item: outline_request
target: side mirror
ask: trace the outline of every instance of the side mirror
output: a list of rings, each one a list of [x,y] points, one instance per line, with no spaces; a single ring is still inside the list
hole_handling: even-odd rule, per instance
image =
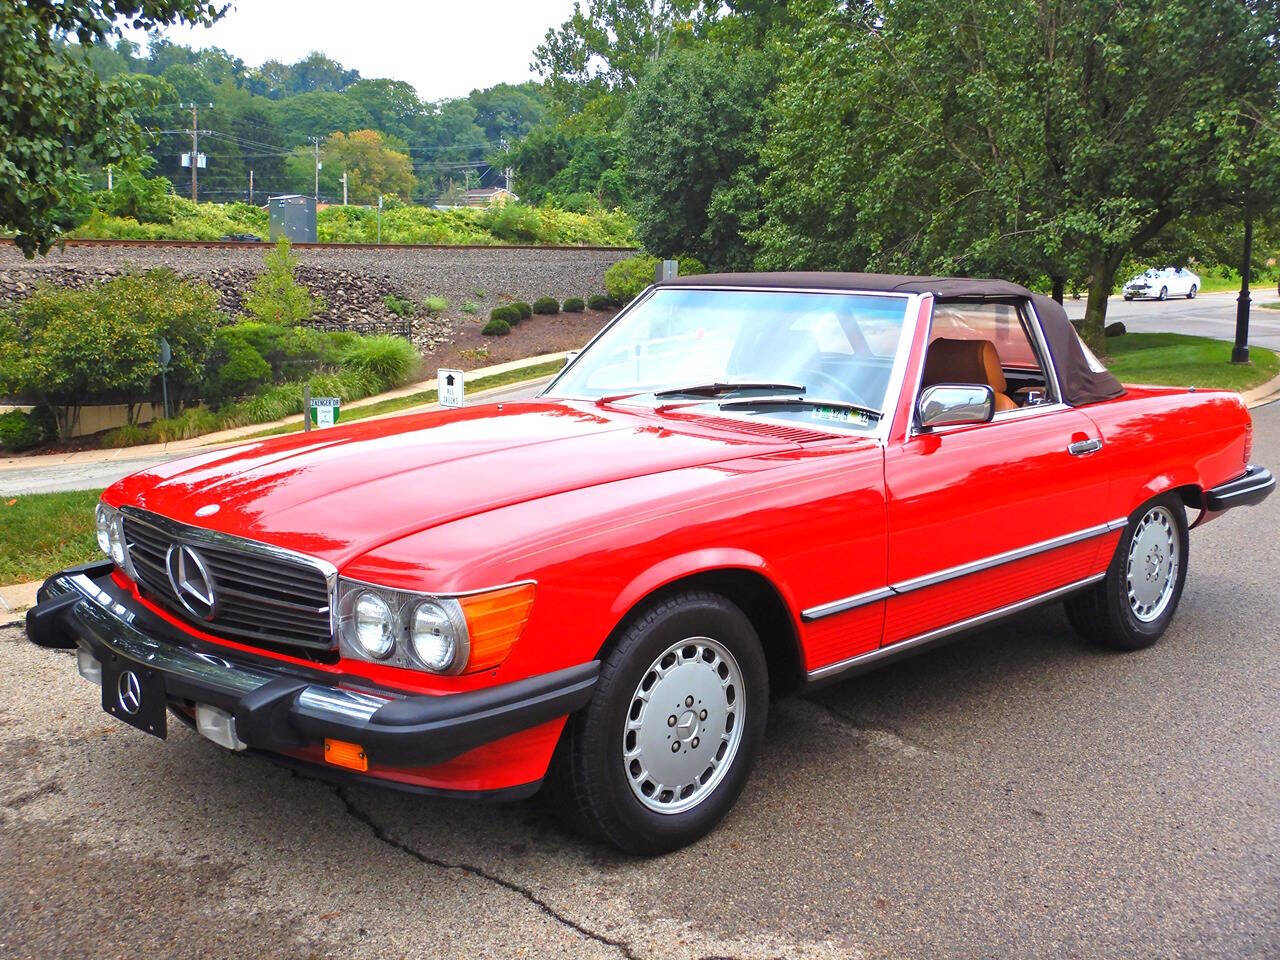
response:
[[[567,368],[577,357],[580,354],[581,350],[574,350],[567,353],[562,369]]]
[[[925,389],[920,396],[917,406],[917,415],[920,428],[926,430],[942,426],[986,423],[992,419],[995,411],[995,397],[993,389],[988,385],[964,384],[938,384]]]

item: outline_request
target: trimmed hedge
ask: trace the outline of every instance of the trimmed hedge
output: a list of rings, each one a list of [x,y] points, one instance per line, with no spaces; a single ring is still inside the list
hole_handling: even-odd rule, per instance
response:
[[[518,311],[521,319],[529,319],[533,313],[533,308],[529,303],[522,301],[516,301],[509,305]]]
[[[583,299],[574,297],[565,300],[563,304],[563,311],[573,313],[580,313],[584,311],[585,307]]]
[[[544,315],[550,315],[560,313],[560,305],[558,300],[551,297],[541,297],[534,301],[532,307],[533,313]]]
[[[590,297],[587,302],[587,306],[594,311],[605,311],[615,309],[620,305],[607,295],[598,294]]]
[[[44,439],[44,431],[36,420],[27,411],[13,410],[0,415],[0,448],[15,452],[19,452],[30,449],[40,444]]]
[[[494,336],[504,336],[510,333],[511,328],[508,320],[496,317],[489,320],[485,327],[481,331],[483,335]]]
[[[500,306],[492,309],[489,315],[490,321],[499,320],[508,324],[508,326],[517,324],[521,321],[522,317],[521,313],[512,306]]]

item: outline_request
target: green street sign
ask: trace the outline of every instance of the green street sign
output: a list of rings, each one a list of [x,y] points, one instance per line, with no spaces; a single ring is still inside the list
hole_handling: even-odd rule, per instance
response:
[[[340,405],[340,397],[312,397],[310,401],[310,417],[314,425],[319,428],[334,426],[339,419]]]

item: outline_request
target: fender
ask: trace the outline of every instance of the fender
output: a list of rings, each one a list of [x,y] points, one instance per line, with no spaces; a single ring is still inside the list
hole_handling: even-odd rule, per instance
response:
[[[1141,505],[1151,499],[1177,488],[1191,486],[1203,492],[1205,485],[1202,478],[1194,467],[1184,465],[1165,470],[1151,479],[1136,491],[1136,496],[1127,507],[1127,515],[1131,515]],[[1203,510],[1202,504],[1197,504],[1198,508]]]
[[[612,632],[629,612],[646,597],[665,586],[692,575],[733,569],[753,571],[764,577],[777,592],[785,607],[796,637],[802,636],[796,601],[790,590],[764,558],[750,551],[729,547],[715,547],[696,550],[663,559],[639,573],[619,593],[609,610]]]

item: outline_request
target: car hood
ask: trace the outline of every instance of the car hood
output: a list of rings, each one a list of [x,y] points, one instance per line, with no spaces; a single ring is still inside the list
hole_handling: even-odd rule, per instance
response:
[[[104,498],[111,504],[137,506],[185,523],[281,546],[325,559],[339,567],[376,546],[435,525],[523,501],[623,479],[750,456],[796,445],[786,440],[698,428],[696,424],[582,402],[534,401],[487,405],[372,421],[259,441],[172,461],[126,478],[108,490]]]

